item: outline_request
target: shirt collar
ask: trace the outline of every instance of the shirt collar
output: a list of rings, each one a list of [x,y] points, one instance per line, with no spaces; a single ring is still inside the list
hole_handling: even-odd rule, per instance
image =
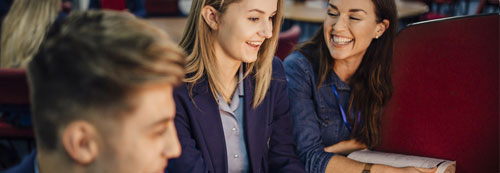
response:
[[[244,78],[243,71],[243,65],[240,65],[238,77],[238,85],[236,90],[234,91],[233,96],[231,99],[231,105],[227,105],[227,103],[223,101],[224,99],[221,95],[217,93],[216,95],[219,102],[219,105],[221,109],[226,111],[230,111],[234,112],[238,108],[239,102],[240,97],[243,97],[244,95],[244,87],[243,76]]]
[[[244,77],[243,66],[243,62],[240,66],[239,70],[238,83],[238,88],[239,96],[244,96],[244,81],[243,83]]]
[[[323,85],[331,87],[331,85],[335,85],[335,86],[337,90],[341,90],[350,91],[351,90],[350,86],[339,78],[337,74],[336,74],[334,70],[331,70],[327,76]]]

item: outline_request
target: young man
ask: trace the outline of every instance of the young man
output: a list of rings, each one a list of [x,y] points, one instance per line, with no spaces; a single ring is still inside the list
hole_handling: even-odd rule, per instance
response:
[[[65,19],[54,25],[49,32],[46,40],[28,67],[28,76],[30,84],[32,109],[35,134],[37,145],[37,153],[32,154],[20,164],[6,172],[38,172],[42,173],[63,172],[134,172],[164,172],[168,159],[178,157],[181,151],[174,124],[175,108],[172,92],[175,85],[179,84],[184,76],[184,63],[185,55],[182,50],[172,43],[163,32],[128,14],[108,11],[101,12],[89,11],[87,12],[74,12]]]

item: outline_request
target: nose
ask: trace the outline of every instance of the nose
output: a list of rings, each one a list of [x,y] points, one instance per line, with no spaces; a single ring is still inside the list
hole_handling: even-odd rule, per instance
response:
[[[269,21],[264,21],[261,26],[262,27],[260,31],[259,30],[259,35],[265,37],[267,39],[271,38],[272,37],[273,23],[270,19]]]
[[[342,31],[346,30],[347,26],[347,24],[344,18],[340,17],[333,23],[333,30],[336,31]]]
[[[181,153],[181,148],[179,140],[177,135],[176,128],[173,126],[170,127],[173,129],[169,130],[170,134],[166,135],[166,144],[163,150],[162,154],[164,158],[170,159],[179,157]]]

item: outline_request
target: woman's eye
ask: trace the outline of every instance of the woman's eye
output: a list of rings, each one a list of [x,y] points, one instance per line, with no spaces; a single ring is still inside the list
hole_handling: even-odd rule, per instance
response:
[[[249,20],[254,22],[259,20],[257,19],[259,18],[255,18],[251,17],[252,18],[248,18]]]
[[[338,14],[336,14],[329,12],[328,13],[329,16],[335,16],[333,17],[338,16],[340,15]]]
[[[350,17],[351,20],[361,20],[358,18],[354,17]]]

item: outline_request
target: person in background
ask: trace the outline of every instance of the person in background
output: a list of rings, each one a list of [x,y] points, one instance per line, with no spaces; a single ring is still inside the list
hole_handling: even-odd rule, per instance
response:
[[[68,17],[57,22],[48,33],[47,38],[28,67],[28,72],[35,136],[37,143],[37,152],[30,155],[19,165],[6,171],[12,173],[93,172],[118,172],[122,173],[153,172],[163,172],[167,164],[166,160],[180,156],[181,151],[174,124],[175,108],[172,92],[174,87],[179,84],[184,76],[184,64],[185,54],[182,49],[172,43],[164,32],[129,14],[110,11],[88,11],[86,12],[72,12]]]
[[[0,55],[0,68],[25,68],[28,63],[37,51],[43,40],[48,29],[56,19],[61,8],[61,0],[15,0],[3,21],[1,30]]]
[[[423,169],[411,167],[403,168],[397,168],[384,165],[375,165],[354,161],[345,156],[353,151],[375,147],[379,141],[380,131],[380,118],[382,111],[392,94],[391,65],[394,39],[397,31],[397,14],[394,0],[329,0],[328,9],[322,28],[309,41],[303,44],[294,52],[285,59],[285,65],[290,101],[290,113],[293,118],[295,139],[297,143],[297,151],[308,172],[312,173],[335,172],[349,173],[372,172],[432,172],[436,169]]]
[[[303,166],[295,153],[295,146],[292,134],[292,123],[289,114],[289,104],[284,71],[280,59],[274,58],[282,17],[282,0],[194,0],[188,20],[187,26],[180,44],[188,53],[186,69],[187,75],[183,84],[174,91],[177,113],[175,121],[183,153],[179,158],[172,160],[167,169],[168,173],[207,172],[223,173],[232,172],[304,172]]]

